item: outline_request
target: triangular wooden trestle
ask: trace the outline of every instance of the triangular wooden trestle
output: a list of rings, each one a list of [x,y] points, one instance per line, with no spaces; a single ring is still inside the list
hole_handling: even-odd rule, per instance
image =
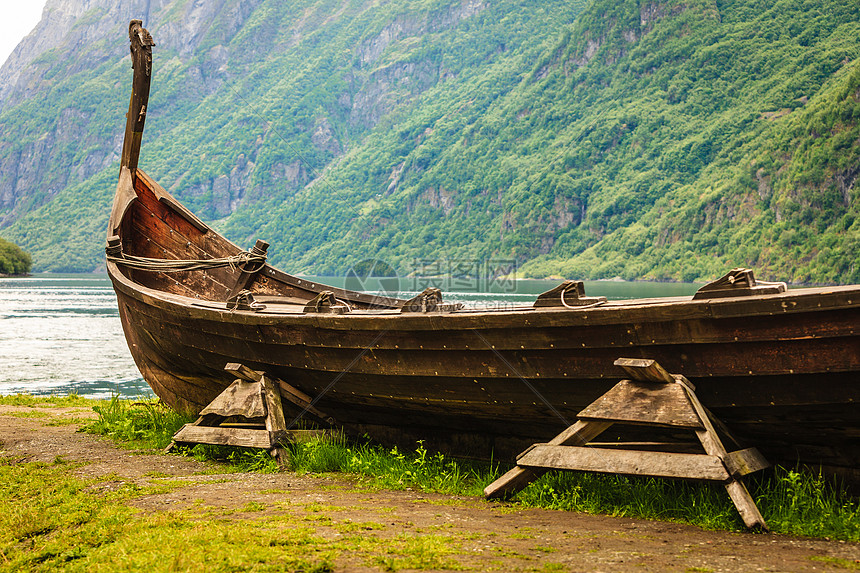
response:
[[[178,444],[199,444],[224,445],[264,449],[280,461],[284,461],[280,444],[317,434],[323,434],[326,430],[287,430],[283,408],[282,397],[302,409],[302,415],[327,425],[332,425],[334,420],[314,407],[311,398],[296,388],[263,372],[255,371],[242,364],[230,363],[224,368],[238,378],[199,413],[200,417],[193,423],[184,425],[174,436],[166,451]]]
[[[754,447],[728,453],[715,430],[714,423],[719,424],[696,398],[694,386],[682,375],[670,374],[653,360],[620,358],[614,364],[623,368],[633,379],[621,381],[606,393],[579,413],[577,422],[546,444],[535,444],[518,456],[517,466],[483,490],[487,498],[508,498],[523,489],[550,469],[576,470],[633,475],[718,481],[724,483],[728,493],[747,527],[767,530],[766,524],[744,484],[739,480],[743,476],[770,466]],[[690,429],[694,432],[705,451],[700,454],[595,447],[586,445],[615,423],[668,428]]]

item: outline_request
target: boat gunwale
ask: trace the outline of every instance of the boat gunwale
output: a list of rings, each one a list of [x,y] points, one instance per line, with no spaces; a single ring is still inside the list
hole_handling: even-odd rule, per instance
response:
[[[144,286],[123,274],[115,263],[107,262],[107,271],[112,280],[126,295],[174,314],[191,315],[195,318],[242,324],[270,325],[284,321],[336,329],[434,330],[480,328],[506,328],[503,324],[479,323],[485,319],[527,319],[510,327],[575,326],[579,323],[585,325],[637,323],[646,321],[663,322],[703,319],[707,320],[735,316],[766,316],[856,308],[860,307],[860,285],[803,288],[775,294],[717,299],[694,300],[689,297],[675,297],[610,301],[602,305],[579,308],[521,307],[502,309],[466,309],[452,312],[402,313],[396,310],[372,311],[355,311],[343,314],[269,312],[265,309],[259,311],[229,310],[223,301],[223,308],[212,308],[220,302],[194,298]],[[570,317],[570,324],[534,324],[534,319]],[[845,293],[857,293],[858,301],[839,299]],[[816,300],[815,306],[803,306],[795,303],[812,298]],[[835,304],[822,306],[821,297],[832,298]],[[757,309],[749,309],[751,303],[766,303]],[[643,312],[654,317],[641,316]]]

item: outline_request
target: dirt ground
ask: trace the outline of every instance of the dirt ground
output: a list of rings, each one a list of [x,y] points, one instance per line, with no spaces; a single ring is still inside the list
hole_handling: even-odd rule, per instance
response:
[[[420,534],[444,527],[446,533],[463,539],[456,561],[474,570],[548,570],[584,572],[634,571],[660,572],[817,571],[860,569],[860,544],[769,534],[745,534],[705,531],[696,527],[672,523],[534,509],[521,509],[512,504],[487,502],[482,499],[431,494],[412,491],[369,491],[347,478],[293,474],[212,474],[212,466],[178,455],[141,454],[118,448],[109,439],[75,432],[80,424],[48,425],[60,419],[89,418],[93,412],[83,409],[0,406],[0,454],[24,461],[53,462],[58,455],[67,460],[85,462],[77,471],[88,478],[116,475],[117,479],[149,484],[155,474],[182,483],[168,492],[135,499],[132,503],[143,510],[155,512],[169,509],[208,508],[236,509],[238,519],[244,515],[242,510],[254,501],[264,512],[273,510],[273,503],[287,501],[298,506],[316,503],[333,519],[385,523],[385,531],[367,531],[368,535]],[[336,561],[338,571],[379,571],[353,562],[346,556]],[[339,534],[321,520],[317,534],[328,538]],[[100,482],[100,487],[111,488],[111,480]],[[259,510],[246,517],[260,518]]]

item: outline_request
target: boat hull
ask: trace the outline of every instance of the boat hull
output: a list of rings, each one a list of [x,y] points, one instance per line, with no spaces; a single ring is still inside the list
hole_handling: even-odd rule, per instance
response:
[[[113,275],[124,328],[135,360],[157,395],[173,407],[198,412],[232,381],[222,368],[229,362],[240,362],[283,379],[318,400],[316,405],[352,433],[366,434],[386,442],[412,446],[418,438],[436,449],[470,457],[510,459],[531,443],[549,440],[573,421],[578,412],[624,376],[612,363],[619,357],[654,358],[672,372],[682,373],[696,385],[698,397],[746,444],[758,447],[772,461],[789,465],[812,464],[857,482],[860,448],[860,338],[854,333],[860,310],[842,305],[857,292],[842,288],[811,294],[808,301],[790,294],[772,298],[757,317],[728,301],[689,301],[619,309],[580,311],[523,310],[506,312],[408,316],[390,313],[356,316],[239,312],[142,292],[121,275]],[[822,301],[836,308],[821,311]],[[813,308],[798,311],[807,301]]]

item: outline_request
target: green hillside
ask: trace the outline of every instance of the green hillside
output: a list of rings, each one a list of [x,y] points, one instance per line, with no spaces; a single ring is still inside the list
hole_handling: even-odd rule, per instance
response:
[[[755,268],[759,277],[801,282],[860,283],[860,227],[856,181],[860,166],[860,6],[842,1],[677,1],[593,0],[589,3],[502,1],[492,4],[438,0],[384,3],[256,0],[240,24],[229,1],[213,16],[190,55],[166,43],[155,47],[154,81],[141,167],[238,244],[250,246],[257,237],[271,242],[270,261],[291,272],[342,273],[359,260],[377,256],[406,274],[427,261],[516,260],[523,276],[688,280],[711,278],[736,265]],[[119,55],[63,75],[64,63],[46,56],[38,63],[56,75],[42,98],[33,98],[0,113],[0,155],[33,148],[51,122],[89,119],[85,132],[52,141],[52,152],[67,169],[48,170],[40,193],[33,193],[1,232],[33,252],[37,269],[88,270],[101,264],[104,229],[117,170],[109,151],[122,127],[131,71]],[[187,8],[178,0],[155,15],[149,27],[156,39]],[[122,53],[126,39],[104,39],[103,51]],[[85,165],[95,155],[105,167]]]

